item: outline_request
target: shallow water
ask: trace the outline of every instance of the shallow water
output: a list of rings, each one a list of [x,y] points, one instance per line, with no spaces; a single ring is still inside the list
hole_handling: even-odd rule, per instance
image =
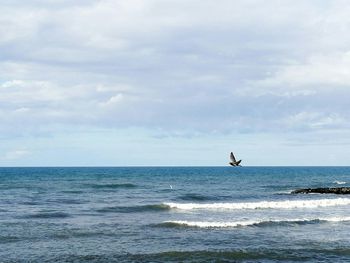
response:
[[[312,194],[308,195],[289,194],[292,189],[310,187],[331,187],[350,186],[350,167],[175,167],[147,168],[0,168],[0,262],[180,262],[273,262],[277,261],[292,262],[303,261],[350,262],[350,196]]]

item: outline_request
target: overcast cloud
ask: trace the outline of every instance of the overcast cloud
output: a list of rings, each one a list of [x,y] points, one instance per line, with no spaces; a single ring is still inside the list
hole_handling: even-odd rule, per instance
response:
[[[293,140],[299,142],[318,134],[329,134],[328,141],[337,133],[339,142],[349,142],[350,120],[350,4],[346,1],[270,1],[246,0],[242,1],[170,0],[130,0],[126,1],[98,0],[71,1],[61,0],[30,0],[22,1],[0,1],[0,128],[1,138],[18,143],[17,137],[53,136],[59,131],[66,134],[81,129],[96,130],[140,129],[138,136],[150,136],[141,130],[147,130],[156,137],[171,136],[190,136],[254,134],[258,136],[262,134],[292,134]],[[24,153],[20,144],[11,148],[9,144],[3,156],[12,151]]]

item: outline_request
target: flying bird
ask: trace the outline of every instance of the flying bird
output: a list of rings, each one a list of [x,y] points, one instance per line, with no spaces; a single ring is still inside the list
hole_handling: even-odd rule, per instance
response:
[[[240,164],[242,160],[240,160],[236,161],[236,159],[232,151],[230,154],[230,160],[232,160],[228,163],[232,166],[241,166]]]

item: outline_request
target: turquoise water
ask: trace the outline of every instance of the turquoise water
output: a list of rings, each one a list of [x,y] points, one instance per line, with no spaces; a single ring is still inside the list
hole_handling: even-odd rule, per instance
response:
[[[282,262],[350,262],[350,196],[312,194],[308,195],[296,195],[290,193],[293,189],[311,187],[329,187],[350,186],[350,167],[173,167],[154,167],[148,168],[0,168],[0,262]]]

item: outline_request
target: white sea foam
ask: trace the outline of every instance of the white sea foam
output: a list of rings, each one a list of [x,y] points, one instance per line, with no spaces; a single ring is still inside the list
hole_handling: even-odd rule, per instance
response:
[[[304,208],[315,208],[320,207],[341,206],[350,205],[350,198],[338,198],[336,199],[326,199],[304,200],[296,200],[274,201],[261,201],[257,202],[235,203],[166,203],[164,204],[174,209],[189,210],[197,209],[210,210],[229,210],[252,209],[281,209]]]
[[[292,193],[294,189],[290,189],[290,190],[279,191],[275,193],[281,195],[291,194]]]
[[[213,222],[207,221],[187,221],[183,220],[175,221],[169,221],[163,222],[166,224],[172,224],[191,227],[208,228],[231,228],[247,226],[259,225],[263,224],[288,223],[305,223],[318,222],[316,221],[323,222],[343,222],[350,221],[350,217],[329,217],[324,218],[307,218],[285,219],[279,219],[257,220],[237,221],[227,222],[223,222],[217,221]]]
[[[226,222],[216,222],[196,221],[166,221],[165,224],[169,224],[167,223],[173,224],[187,226],[193,227],[208,228],[216,228],[233,227],[246,226],[253,225],[260,222],[250,221],[246,221]]]
[[[332,183],[341,185],[343,184],[346,184],[348,182],[342,181],[335,181]]]

